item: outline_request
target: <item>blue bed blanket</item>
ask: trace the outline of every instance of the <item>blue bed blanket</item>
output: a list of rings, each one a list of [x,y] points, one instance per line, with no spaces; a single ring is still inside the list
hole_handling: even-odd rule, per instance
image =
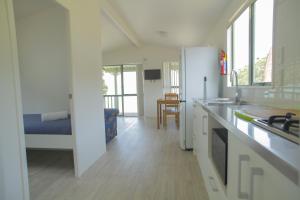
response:
[[[71,121],[70,117],[67,119],[60,120],[46,121],[42,122],[41,119],[41,115],[39,114],[26,114],[23,116],[24,120],[24,126],[25,134],[36,134],[55,135],[72,135],[71,125]]]

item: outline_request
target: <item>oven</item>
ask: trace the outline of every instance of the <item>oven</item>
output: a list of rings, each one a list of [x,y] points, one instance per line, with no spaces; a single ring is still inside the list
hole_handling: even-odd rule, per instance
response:
[[[212,134],[212,146],[211,144],[212,159],[218,173],[224,185],[227,185],[227,178],[228,158],[228,133],[227,129],[221,128],[215,128],[217,129],[213,129]]]

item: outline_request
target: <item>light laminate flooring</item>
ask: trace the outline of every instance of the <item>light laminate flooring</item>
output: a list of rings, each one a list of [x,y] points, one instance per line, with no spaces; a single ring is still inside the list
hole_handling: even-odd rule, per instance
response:
[[[156,119],[148,119],[128,117],[128,118],[118,118],[118,136],[108,144],[106,153],[80,178],[74,177],[72,153],[67,151],[43,151],[31,150],[27,151],[29,171],[30,194],[32,200],[209,200],[196,159],[192,152],[183,151],[179,148],[178,137],[178,132],[175,127],[175,123],[170,122],[168,129],[156,130]]]

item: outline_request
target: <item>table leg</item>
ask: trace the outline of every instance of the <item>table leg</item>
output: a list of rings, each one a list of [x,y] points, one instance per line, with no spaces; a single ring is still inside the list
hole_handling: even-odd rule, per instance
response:
[[[159,110],[160,105],[157,101],[157,129],[161,128],[160,127],[160,114],[159,116],[160,112],[160,108]]]
[[[160,121],[160,125],[162,122],[162,104],[160,104],[159,107],[159,111]]]

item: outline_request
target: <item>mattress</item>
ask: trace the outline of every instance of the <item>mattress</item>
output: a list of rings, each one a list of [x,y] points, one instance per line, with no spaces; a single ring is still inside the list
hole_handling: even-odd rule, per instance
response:
[[[41,119],[41,115],[39,114],[27,114],[23,116],[24,120],[24,128],[25,134],[36,134],[55,135],[70,135],[72,134],[70,117],[67,119],[60,120],[46,121],[42,122]]]

